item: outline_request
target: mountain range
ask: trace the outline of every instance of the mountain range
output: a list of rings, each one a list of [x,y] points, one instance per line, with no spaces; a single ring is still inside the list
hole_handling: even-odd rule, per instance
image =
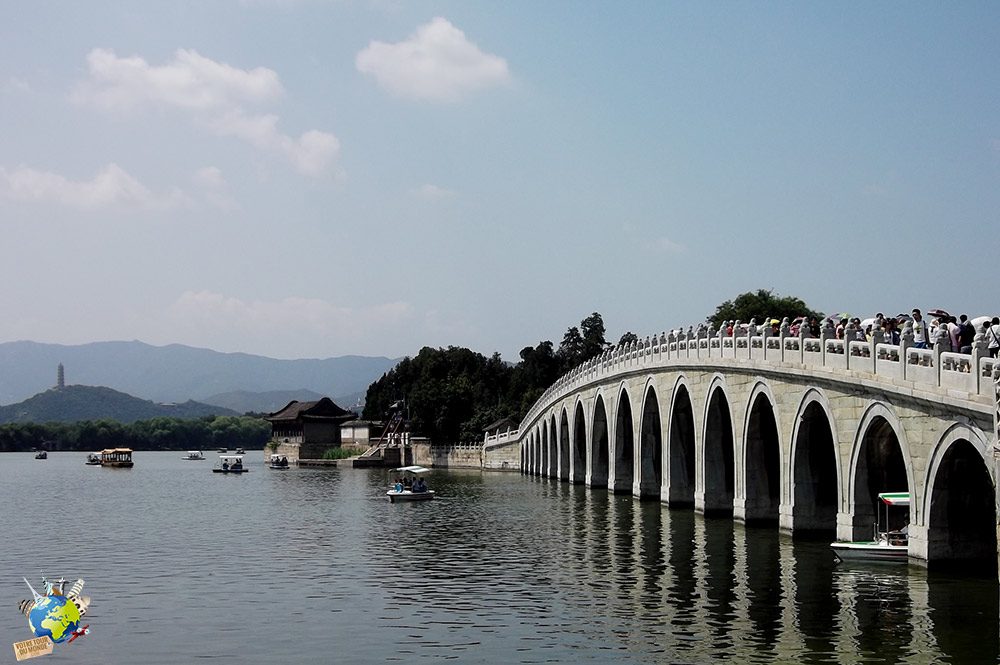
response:
[[[176,344],[159,347],[136,341],[98,342],[80,345],[61,345],[20,341],[0,343],[0,404],[15,404],[58,385],[58,366],[64,366],[64,385],[77,384],[106,387],[152,402],[180,404],[192,400],[222,407],[241,413],[248,411],[271,412],[278,410],[293,399],[308,400],[326,396],[345,407],[362,398],[369,385],[394,366],[399,360],[382,357],[344,356],[335,358],[284,360],[241,353],[224,353]]]

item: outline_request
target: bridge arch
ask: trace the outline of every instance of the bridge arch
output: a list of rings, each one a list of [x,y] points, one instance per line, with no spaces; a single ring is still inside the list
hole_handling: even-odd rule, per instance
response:
[[[801,399],[796,412],[792,433],[787,484],[789,495],[785,499],[790,507],[790,522],[783,523],[781,527],[794,531],[835,531],[837,523],[837,513],[844,500],[843,492],[841,460],[836,443],[839,439],[835,417],[828,398],[821,389],[809,388]]]
[[[603,392],[599,391],[595,398],[592,421],[592,430],[590,444],[590,469],[588,477],[588,485],[593,488],[607,488],[609,479],[609,457],[610,443],[607,412]]]
[[[903,427],[897,415],[889,405],[879,401],[873,401],[867,406],[856,431],[851,451],[849,494],[851,525],[850,540],[869,540],[872,536],[872,525],[877,522],[877,494],[881,492],[909,492],[911,496],[911,519],[914,524],[923,524],[923,516],[918,508],[920,496],[915,487],[910,447]],[[902,516],[895,516],[888,526],[893,529],[902,527]]]
[[[639,445],[637,483],[633,493],[641,499],[659,499],[663,477],[662,432],[660,406],[654,378],[649,376],[643,389],[643,398],[639,426]]]
[[[549,423],[549,458],[548,477],[555,478],[559,478],[559,445],[557,417],[557,413],[555,408],[548,419]]]
[[[582,399],[577,395],[573,412],[572,465],[571,478],[574,483],[579,484],[586,482],[587,468],[587,427],[585,411]]]
[[[715,373],[706,392],[703,420],[704,426],[701,453],[696,455],[696,463],[700,461],[700,468],[697,473],[701,479],[700,490],[696,490],[696,507],[700,503],[705,514],[732,514],[735,497],[735,446],[731,402],[725,378],[720,373]]]
[[[675,380],[671,393],[667,434],[667,490],[661,493],[671,507],[695,507],[696,471],[696,432],[691,392],[687,377],[681,372]]]
[[[972,565],[988,569],[995,573],[997,565],[997,507],[996,480],[987,461],[993,455],[984,433],[964,423],[955,422],[945,431],[935,446],[928,464],[922,510],[926,527],[926,558],[929,566],[937,566],[944,562],[965,566]]]
[[[558,448],[559,452],[558,461],[558,477],[562,480],[569,480],[570,476],[570,437],[569,418],[567,409],[564,407],[560,410],[559,423]]]
[[[619,387],[614,432],[614,444],[612,490],[615,494],[624,493],[632,493],[635,461],[635,451],[634,422],[630,397],[628,391],[628,384],[623,381]]]
[[[758,380],[750,391],[744,418],[743,437],[737,456],[740,461],[741,476],[737,494],[742,496],[743,502],[744,520],[750,522],[778,522],[781,497],[781,471],[783,467],[781,437],[779,428],[776,401],[770,386],[763,380]]]

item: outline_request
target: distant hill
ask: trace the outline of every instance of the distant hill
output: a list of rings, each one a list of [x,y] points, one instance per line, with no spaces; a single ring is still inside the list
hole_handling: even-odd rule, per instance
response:
[[[71,423],[86,420],[108,418],[127,424],[139,420],[146,420],[159,416],[182,418],[195,418],[207,415],[242,415],[234,411],[193,401],[167,405],[137,398],[110,388],[78,385],[70,385],[60,389],[51,389],[36,395],[20,403],[7,406],[0,406],[0,423],[53,422]]]
[[[347,356],[323,359],[280,360],[242,353],[224,353],[181,345],[153,346],[138,341],[124,342],[100,342],[71,346],[19,341],[0,344],[0,404],[13,404],[47,390],[57,384],[57,369],[60,362],[64,366],[66,383],[106,386],[136,396],[158,402],[204,401],[209,397],[232,392],[263,393],[304,390],[332,398],[361,393],[396,364],[398,360],[381,357]]]
[[[325,396],[309,390],[302,389],[291,391],[275,391],[261,392],[235,391],[209,396],[200,401],[208,404],[223,407],[241,413],[253,412],[258,413],[272,413],[281,409],[293,400],[303,402],[316,401]],[[355,402],[347,404],[341,403],[337,398],[333,398],[336,403],[346,408]]]

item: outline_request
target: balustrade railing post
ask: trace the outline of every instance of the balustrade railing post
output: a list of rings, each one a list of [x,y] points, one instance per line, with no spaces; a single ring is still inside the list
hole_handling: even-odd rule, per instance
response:
[[[908,320],[904,324],[902,332],[900,336],[900,359],[903,379],[907,380],[907,368],[908,362],[907,353],[908,349],[914,347],[914,335],[912,321]]]
[[[821,329],[821,335],[820,339],[821,349],[821,361],[824,368],[827,364],[826,355],[827,357],[827,348],[826,341],[836,337],[836,332],[832,322],[829,318],[826,318]]]

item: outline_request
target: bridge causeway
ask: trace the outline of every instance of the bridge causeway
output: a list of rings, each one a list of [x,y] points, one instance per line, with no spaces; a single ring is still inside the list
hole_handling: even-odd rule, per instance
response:
[[[487,438],[483,451],[483,467],[519,469],[522,473],[559,479],[711,514],[729,514],[739,521],[773,523],[785,532],[828,532],[838,540],[870,540],[878,492],[907,490],[911,495],[910,560],[928,564],[974,561],[996,566],[998,521],[997,450],[1000,364],[988,354],[980,332],[970,354],[951,353],[942,337],[929,349],[914,348],[911,328],[905,326],[900,345],[886,344],[878,333],[869,341],[835,339],[829,327],[818,340],[803,331],[792,337],[786,319],[777,335],[728,335],[703,328],[656,336],[608,351],[564,375],[536,401],[516,430]]]

